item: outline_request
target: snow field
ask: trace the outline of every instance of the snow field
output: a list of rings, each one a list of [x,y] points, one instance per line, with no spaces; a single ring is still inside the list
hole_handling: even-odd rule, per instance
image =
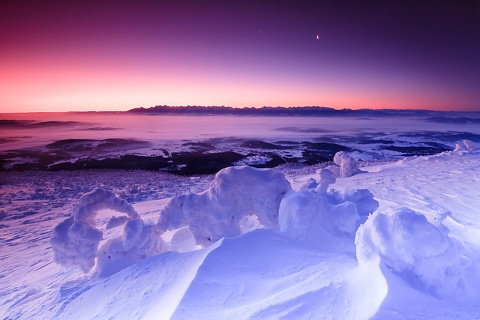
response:
[[[65,252],[56,234],[65,229],[66,222],[75,235],[74,219],[92,222],[97,210],[108,209],[127,213],[127,217],[112,217],[107,224],[107,229],[125,224],[123,235],[109,240],[98,251],[96,272],[99,277],[117,278],[115,273],[137,262],[132,248],[143,247],[155,239],[142,240],[138,245],[143,230],[157,230],[156,236],[161,242],[157,252],[150,251],[148,257],[167,250],[184,251],[186,239],[195,240],[196,245],[207,247],[214,243],[217,248],[206,256],[173,315],[179,319],[199,316],[204,319],[217,317],[226,318],[276,318],[280,313],[287,317],[303,317],[307,314],[313,314],[319,317],[342,315],[348,318],[362,313],[364,317],[373,316],[376,307],[357,309],[338,302],[356,300],[346,288],[358,286],[355,279],[346,280],[343,275],[356,268],[354,243],[352,239],[360,223],[360,216],[365,217],[379,206],[368,189],[345,193],[326,191],[335,181],[334,174],[328,169],[320,169],[318,181],[312,178],[311,183],[298,192],[292,190],[289,183],[281,173],[247,167],[226,168],[217,174],[209,189],[199,194],[192,193],[172,198],[162,211],[157,225],[145,226],[132,207],[111,193],[100,189],[84,196],[75,210],[73,216],[60,223],[52,240],[57,262],[68,266],[77,263],[85,272],[84,264],[76,252],[65,259],[58,258]],[[165,317],[169,314],[163,302],[140,316]],[[330,303],[318,308],[318,296],[334,296],[336,304],[332,311]],[[86,238],[91,238],[84,251],[91,252],[87,259],[91,263],[92,243],[99,241],[97,234],[83,233]],[[209,296],[213,305],[203,302],[198,307],[191,308],[200,293]],[[175,230],[168,245],[163,241],[159,231],[166,232]],[[233,263],[227,264],[230,270],[211,270],[225,267],[225,262],[233,251]],[[221,280],[232,279],[226,282],[205,287],[205,283],[216,282],[219,276]],[[245,237],[217,242],[224,237],[234,237],[246,233]],[[379,305],[382,300],[373,294],[374,299],[368,305]],[[244,265],[237,263],[240,255],[248,262]],[[176,289],[168,289],[174,291],[167,295],[175,297]],[[269,228],[249,233],[254,228]],[[213,307],[222,304],[221,311]],[[97,310],[94,317],[101,316]],[[122,315],[129,314],[127,309]],[[328,262],[319,262],[319,258]],[[278,261],[272,265],[272,259]]]
[[[336,174],[328,169],[287,180],[280,172],[242,167],[228,168],[218,173],[210,187],[203,192],[189,193],[172,198],[163,209],[154,209],[151,203],[137,203],[133,213],[129,204],[108,191],[98,190],[84,196],[71,216],[57,226],[52,242],[57,261],[68,266],[77,266],[90,273],[84,278],[75,278],[58,288],[31,287],[22,298],[14,298],[6,314],[21,318],[90,319],[186,319],[370,319],[472,319],[479,315],[480,216],[478,185],[480,178],[480,153],[468,149],[426,157],[416,157],[384,165],[367,167],[353,176]],[[123,215],[108,219],[104,230],[99,228],[96,221],[100,209],[110,209]],[[123,226],[123,233],[106,241],[102,240],[105,235]],[[158,223],[143,217],[143,212],[160,213]]]

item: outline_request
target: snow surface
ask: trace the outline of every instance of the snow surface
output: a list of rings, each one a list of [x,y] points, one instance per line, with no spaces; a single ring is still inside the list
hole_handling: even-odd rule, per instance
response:
[[[337,177],[349,177],[356,174],[362,172],[358,167],[357,161],[347,154],[346,152],[340,151],[335,154],[334,158],[334,162],[336,166],[333,166],[329,169],[332,170]]]
[[[456,146],[454,150],[454,152],[462,153],[465,152],[475,152],[476,150],[476,149],[472,141],[468,140],[464,140],[456,144]]]
[[[204,192],[189,193],[160,201],[143,201],[131,205],[110,191],[99,189],[83,196],[68,217],[38,221],[42,233],[52,235],[52,249],[44,237],[23,242],[18,239],[6,239],[16,250],[2,251],[0,314],[7,319],[346,319],[476,319],[480,313],[480,190],[480,153],[467,148],[434,156],[409,158],[392,163],[362,167],[363,173],[347,177],[335,175],[327,169],[286,177],[278,171],[236,167],[222,170]],[[53,263],[52,251],[57,261],[68,267],[61,267]],[[161,216],[156,223],[152,218],[153,214]]]

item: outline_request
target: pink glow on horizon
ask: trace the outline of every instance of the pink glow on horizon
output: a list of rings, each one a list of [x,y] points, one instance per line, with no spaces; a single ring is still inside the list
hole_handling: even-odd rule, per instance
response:
[[[25,57],[21,66],[7,61],[0,62],[2,76],[0,80],[0,93],[2,97],[0,113],[54,111],[122,111],[137,107],[149,107],[157,105],[222,105],[236,107],[289,106],[307,106],[316,105],[337,108],[373,108],[456,110],[465,110],[474,109],[475,105],[469,106],[469,101],[456,92],[448,92],[448,88],[440,91],[436,87],[431,88],[406,84],[399,81],[383,84],[376,79],[350,79],[341,73],[334,78],[308,75],[288,71],[283,75],[281,70],[265,69],[264,74],[255,74],[239,66],[216,65],[204,58],[204,65],[194,62],[182,64],[177,61],[165,60],[130,62],[123,57],[115,59],[112,53],[112,59],[96,61],[92,57],[71,56],[67,59],[54,59],[47,56]]]
[[[120,60],[102,64],[78,59],[74,63],[47,61],[37,64],[34,60],[20,68],[14,68],[4,65],[0,82],[0,92],[2,97],[1,112],[72,111],[102,110],[121,111],[137,107],[148,107],[156,105],[223,105],[236,107],[289,106],[307,106],[316,105],[337,108],[359,108],[432,109],[441,110],[458,109],[458,105],[464,105],[463,110],[468,110],[468,101],[463,101],[462,97],[447,91],[416,92],[410,87],[381,87],[377,82],[349,83],[347,79],[302,79],[300,75],[291,80],[269,74],[258,76],[233,68],[224,72],[219,68],[198,67],[195,69],[188,65],[184,67],[163,65],[159,64],[149,69],[148,64],[127,66]]]
[[[469,8],[460,6],[443,11],[441,4],[427,11],[415,10],[408,4],[362,4],[317,2],[300,6],[295,2],[276,3],[216,2],[206,5],[197,1],[116,1],[48,2],[28,1],[0,2],[0,112],[127,110],[133,108],[160,105],[222,105],[235,107],[290,106],[322,106],[340,109],[379,108],[452,110],[480,110],[478,26],[478,20]],[[454,12],[462,19],[451,19]]]

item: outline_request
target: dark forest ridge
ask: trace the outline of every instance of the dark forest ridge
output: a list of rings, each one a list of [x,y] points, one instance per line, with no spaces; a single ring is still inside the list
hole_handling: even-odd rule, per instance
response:
[[[315,106],[293,107],[266,107],[257,108],[251,107],[237,108],[226,106],[171,106],[163,105],[146,108],[142,107],[133,109],[126,111],[131,113],[154,114],[190,114],[213,115],[246,115],[269,116],[361,116],[433,116],[459,114],[464,114],[480,116],[480,112],[468,112],[420,110],[408,109],[337,109],[326,107]]]

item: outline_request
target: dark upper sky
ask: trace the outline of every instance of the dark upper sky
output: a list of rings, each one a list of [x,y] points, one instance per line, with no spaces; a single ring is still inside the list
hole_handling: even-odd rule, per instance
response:
[[[316,105],[340,108],[415,108],[449,110],[480,110],[480,1],[324,1],[41,1],[4,0],[0,5],[0,112],[79,110],[123,110],[135,107],[165,104],[171,105],[290,106]]]

